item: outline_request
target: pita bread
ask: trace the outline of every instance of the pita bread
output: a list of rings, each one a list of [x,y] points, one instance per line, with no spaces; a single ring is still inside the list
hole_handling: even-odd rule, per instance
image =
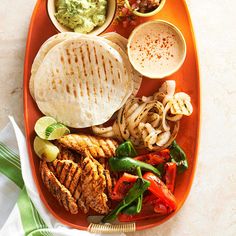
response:
[[[90,36],[73,32],[67,32],[63,33],[60,33],[53,36],[48,39],[41,47],[34,60],[31,71],[31,77],[29,85],[30,92],[32,97],[34,98],[34,77],[36,73],[44,58],[51,49],[58,44],[68,39],[76,38],[81,37],[87,37],[91,38],[92,37]],[[111,42],[119,46],[120,47],[119,52],[121,48],[127,55],[127,39],[120,35],[114,32],[108,32],[110,33],[103,34],[102,37],[94,36],[92,36],[98,40],[102,39],[103,38],[107,39],[107,43]],[[142,80],[142,76],[136,71],[132,68],[133,72],[133,91],[132,96],[136,96],[137,93],[141,85]],[[129,63],[130,65],[130,62],[126,62]]]
[[[102,35],[101,36],[110,41],[116,44],[127,54],[127,48],[128,40],[119,34],[114,32],[109,32]],[[142,79],[142,75],[133,68],[133,78],[134,84],[132,96],[135,97],[139,90],[141,85]]]
[[[115,43],[120,46],[125,53],[127,53],[127,48],[128,40],[124,37],[117,33],[113,32],[107,32],[109,33],[102,34],[101,37],[103,37],[108,40],[114,43]]]
[[[53,47],[67,39],[73,38],[81,36],[81,34],[72,32],[68,32],[64,33],[60,33],[55,35],[51,37],[46,41],[44,43],[41,47],[36,56],[32,65],[31,72],[31,76],[29,86],[30,92],[32,97],[34,98],[34,77],[43,60],[47,54]]]
[[[115,45],[112,46],[101,40],[97,40],[93,37],[78,37],[74,39],[65,40],[50,49],[46,54],[37,71],[34,76],[34,94],[36,102],[40,110],[45,114],[53,117],[66,125],[76,128],[82,128],[101,124],[107,121],[131,95],[133,88],[133,82],[130,72],[132,68],[130,64],[126,60],[126,54],[114,49]]]

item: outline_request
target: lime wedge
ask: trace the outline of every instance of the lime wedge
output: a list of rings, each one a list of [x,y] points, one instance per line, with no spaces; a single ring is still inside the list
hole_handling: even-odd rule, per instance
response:
[[[70,130],[64,125],[60,123],[55,123],[50,125],[46,128],[45,133],[45,135],[47,140],[55,140],[61,138],[61,137],[70,133]]]
[[[55,145],[48,141],[42,139],[37,136],[36,136],[34,140],[34,150],[38,157],[42,159],[48,161],[46,162],[51,162],[55,160],[57,157],[59,153],[59,149]]]
[[[40,138],[45,139],[46,139],[46,136],[45,131],[47,128],[49,126],[55,123],[57,123],[57,122],[54,118],[46,116],[42,117],[36,122],[34,129],[36,133]]]

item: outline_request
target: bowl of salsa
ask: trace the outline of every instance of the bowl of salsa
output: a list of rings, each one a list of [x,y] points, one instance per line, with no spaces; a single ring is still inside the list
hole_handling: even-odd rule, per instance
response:
[[[134,14],[138,16],[145,17],[149,17],[154,15],[161,11],[165,4],[166,0],[125,0],[125,4],[130,11]]]

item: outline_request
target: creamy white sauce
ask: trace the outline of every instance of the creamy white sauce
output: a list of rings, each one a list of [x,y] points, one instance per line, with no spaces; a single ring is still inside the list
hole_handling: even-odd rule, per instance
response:
[[[184,47],[182,41],[180,37],[173,28],[167,25],[157,24],[154,23],[146,25],[139,30],[134,33],[132,38],[128,46],[130,59],[133,65],[138,71],[144,75],[152,77],[156,75],[160,77],[164,76],[170,72],[176,69],[182,59]]]

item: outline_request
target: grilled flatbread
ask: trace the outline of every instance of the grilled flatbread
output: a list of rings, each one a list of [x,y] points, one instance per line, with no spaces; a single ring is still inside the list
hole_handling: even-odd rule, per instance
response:
[[[121,47],[122,50],[126,53],[127,53],[127,46],[128,40],[119,34],[114,32],[109,32],[107,33],[101,35],[101,36],[110,41],[116,44]]]
[[[119,34],[114,32],[110,32],[102,35],[101,36],[110,41],[114,44],[118,45],[120,49],[122,49],[127,55],[127,46],[128,40]],[[139,90],[141,85],[142,79],[142,75],[133,68],[132,67],[132,72],[133,83],[134,81],[132,96],[134,96],[135,97]],[[126,101],[121,105],[123,106]],[[119,52],[121,51],[119,50],[118,50]],[[116,48],[117,50],[117,47]]]
[[[105,41],[107,43],[118,52],[119,52],[126,62],[126,65],[128,65],[133,82],[133,90],[131,96],[133,96],[135,97],[138,92],[141,85],[142,79],[142,75],[135,70],[131,65],[128,59],[127,52],[124,46],[121,46],[125,43],[124,42],[123,40],[119,42],[119,39],[122,40],[118,37],[120,37],[124,38],[118,34],[113,32],[111,32],[108,38],[105,37],[104,37],[103,41]],[[125,103],[127,100],[126,98],[122,103],[120,107],[122,107]],[[114,37],[114,36],[112,37],[113,34],[119,35],[119,36]],[[114,38],[113,41],[111,40],[113,38]],[[110,40],[107,39],[109,38],[111,39]]]
[[[63,33],[57,34],[51,37],[46,41],[43,44],[37,54],[32,65],[31,72],[30,84],[29,85],[30,92],[33,98],[34,98],[34,79],[35,75],[44,59],[47,54],[53,47],[67,39],[74,38],[81,36],[81,34],[72,32],[67,32]]]
[[[118,47],[118,51],[122,50],[126,55],[127,53],[127,39],[120,35],[114,32],[111,32],[101,35],[101,37],[93,36],[89,36],[73,32],[63,32],[65,33],[60,33],[55,35],[51,37],[46,41],[44,43],[41,47],[36,56],[33,63],[31,71],[31,76],[29,86],[30,92],[32,97],[35,99],[34,90],[34,81],[35,75],[43,61],[48,52],[54,47],[60,43],[66,40],[71,39],[82,38],[80,37],[87,38],[93,38],[97,40],[102,40],[103,38],[106,39],[108,44],[113,43],[114,44],[109,46],[115,45],[117,51],[117,45]],[[141,85],[142,80],[142,76],[136,71],[132,67],[132,78],[134,83],[133,86],[133,91],[132,95],[135,96],[137,93]],[[129,60],[127,63],[130,64]]]
[[[80,128],[101,124],[107,121],[120,107],[123,102],[131,95],[133,87],[132,75],[130,73],[130,64],[126,63],[125,56],[121,56],[118,52],[105,42],[89,38],[78,38],[75,40],[71,39],[62,42],[55,46],[48,52],[35,75],[34,80],[34,94],[36,102],[40,110],[46,115],[52,116],[59,121],[71,127]]]

